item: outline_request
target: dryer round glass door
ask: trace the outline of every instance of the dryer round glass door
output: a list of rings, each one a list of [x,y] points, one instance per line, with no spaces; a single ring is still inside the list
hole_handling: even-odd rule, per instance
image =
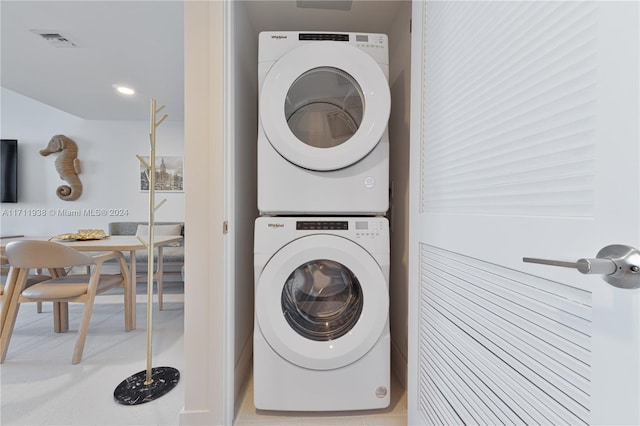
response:
[[[294,82],[288,92],[285,101],[285,114],[288,125],[292,133],[302,142],[312,147],[321,148],[331,148],[339,145],[350,139],[358,130],[362,122],[364,107],[364,98],[359,84],[348,74],[336,68],[322,67],[307,71]]]
[[[318,42],[301,46],[283,55],[266,74],[261,88],[259,105],[261,125],[267,138],[275,150],[290,162],[303,168],[319,171],[337,170],[355,164],[375,148],[387,128],[390,111],[390,92],[387,77],[378,63],[370,56],[357,48],[337,42]]]
[[[255,308],[258,327],[270,346],[287,361],[305,368],[320,370],[334,369],[350,364],[365,355],[375,344],[383,332],[388,319],[389,299],[385,275],[375,259],[359,245],[343,237],[319,234],[302,237],[284,246],[268,261],[259,277],[256,289]]]

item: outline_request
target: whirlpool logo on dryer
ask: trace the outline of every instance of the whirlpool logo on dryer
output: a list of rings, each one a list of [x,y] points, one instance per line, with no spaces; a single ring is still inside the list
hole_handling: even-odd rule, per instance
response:
[[[289,37],[286,35],[271,35],[271,38],[274,39],[286,39]]]
[[[284,228],[284,224],[282,223],[268,223],[267,226],[272,229]]]

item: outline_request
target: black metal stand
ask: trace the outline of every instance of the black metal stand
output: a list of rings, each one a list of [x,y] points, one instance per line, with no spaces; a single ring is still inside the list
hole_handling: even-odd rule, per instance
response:
[[[119,404],[126,405],[137,405],[152,401],[159,398],[169,392],[178,384],[180,375],[178,370],[172,367],[157,367],[152,369],[152,382],[149,384],[145,384],[147,377],[147,371],[144,370],[126,379],[119,384],[114,391],[114,397]]]

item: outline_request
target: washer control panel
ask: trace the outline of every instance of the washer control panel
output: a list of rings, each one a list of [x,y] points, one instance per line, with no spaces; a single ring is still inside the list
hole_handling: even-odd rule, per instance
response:
[[[300,238],[317,235],[333,235],[343,237],[356,242],[371,253],[389,253],[389,223],[387,217],[346,217],[342,216],[328,217],[320,217],[308,216],[304,217],[278,216],[261,216],[256,219],[255,223],[254,246],[254,253],[273,253],[290,242]]]
[[[384,228],[384,223],[380,221],[361,221],[355,220],[355,234],[354,234],[356,238],[376,238],[380,236]]]
[[[385,226],[385,221],[367,220],[354,219],[348,220],[296,220],[296,231],[351,231],[349,234],[356,238],[375,238],[380,236]]]
[[[347,221],[296,221],[296,230],[347,230],[349,229]]]

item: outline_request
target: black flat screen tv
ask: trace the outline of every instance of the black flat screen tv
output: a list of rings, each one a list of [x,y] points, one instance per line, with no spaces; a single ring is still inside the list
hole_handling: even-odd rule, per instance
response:
[[[0,139],[0,183],[1,203],[18,203],[18,149],[17,140],[7,139]]]

